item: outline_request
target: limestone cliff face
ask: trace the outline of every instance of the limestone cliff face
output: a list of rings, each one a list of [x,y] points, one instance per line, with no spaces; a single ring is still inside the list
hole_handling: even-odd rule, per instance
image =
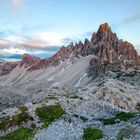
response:
[[[139,67],[140,65],[140,60],[138,55],[132,44],[126,41],[120,40],[117,38],[116,34],[112,32],[110,27],[109,27],[107,23],[100,25],[98,32],[93,34],[91,41],[94,45],[94,51],[93,51],[97,57],[98,58],[93,58],[90,63],[90,68],[89,72],[94,78],[101,74],[106,72],[110,70],[118,70],[122,68],[129,69],[127,68],[134,67]]]
[[[23,62],[22,60],[23,64],[27,65],[25,66],[30,66],[34,64],[39,62],[41,59],[37,57],[32,57],[32,56],[28,54],[24,54],[23,57]]]
[[[17,63],[11,62],[3,62],[1,63],[0,64],[0,76],[9,74],[15,67],[16,69]]]

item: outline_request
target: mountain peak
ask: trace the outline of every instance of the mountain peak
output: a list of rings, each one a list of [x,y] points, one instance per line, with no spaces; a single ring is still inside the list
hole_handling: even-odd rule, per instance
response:
[[[101,24],[98,31],[105,31],[110,30],[111,32],[111,29],[109,25],[107,24],[109,23],[105,23]]]
[[[113,33],[109,25],[107,24],[109,23],[104,23],[100,25],[98,30],[97,33],[94,33],[91,40],[93,43],[98,42],[107,42],[105,41],[111,42],[109,41],[114,42],[116,42],[118,39],[115,33]]]
[[[24,54],[23,55],[23,63],[28,64],[26,65],[31,65],[40,61],[40,58],[36,57],[34,57],[26,53]]]

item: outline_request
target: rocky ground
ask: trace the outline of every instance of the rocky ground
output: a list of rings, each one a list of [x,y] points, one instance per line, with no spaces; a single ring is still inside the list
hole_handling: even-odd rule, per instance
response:
[[[138,112],[140,108],[139,109],[140,98],[139,77],[140,76],[139,72],[130,71],[124,72],[123,71],[118,74],[110,72],[102,76],[89,84],[85,86],[77,87],[73,88],[67,87],[49,87],[46,94],[42,94],[43,97],[36,96],[30,101],[26,100],[24,105],[28,107],[28,113],[34,118],[34,122],[38,128],[34,137],[34,139],[45,140],[67,140],[65,139],[72,140],[83,140],[83,130],[88,127],[97,128],[103,131],[104,135],[103,140],[116,140],[121,129],[129,129],[133,131],[129,139],[136,140],[140,140],[140,117],[138,113],[134,118],[125,121],[121,121],[120,123],[109,125],[104,125],[101,119],[105,119],[114,117],[117,113],[122,112]],[[38,117],[36,116],[35,111],[37,107],[55,105],[58,104],[64,109],[65,113],[62,117],[52,123],[46,128],[40,130],[41,123]],[[11,116],[20,112],[20,110],[16,107],[13,108],[12,105],[8,104],[7,109],[3,109],[0,115],[1,118],[5,116]],[[1,131],[0,135],[4,135],[18,128],[9,128],[6,132]],[[29,123],[23,125],[29,128]],[[17,106],[24,103],[18,103],[14,105]],[[1,102],[5,103],[5,100],[3,101],[1,97]],[[39,92],[43,93],[46,91],[41,91]],[[16,100],[14,102],[16,103]]]

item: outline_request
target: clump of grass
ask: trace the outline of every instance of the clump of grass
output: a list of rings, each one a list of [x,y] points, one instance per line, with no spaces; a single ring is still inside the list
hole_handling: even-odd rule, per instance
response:
[[[11,120],[13,124],[18,126],[19,125],[23,123],[23,122],[32,121],[33,121],[33,117],[31,116],[27,113],[19,113],[21,114],[14,115],[12,116],[12,120]]]
[[[84,131],[83,140],[95,140],[103,138],[103,131],[99,129],[91,128],[88,128],[84,129]]]
[[[48,122],[44,122],[41,127],[41,129],[48,128],[49,127],[49,123]]]
[[[33,117],[31,116],[27,113],[22,113],[14,115],[10,118],[11,117],[8,117],[0,119],[0,130],[4,130],[5,131],[9,129],[11,127],[18,126],[22,124],[23,122],[27,123],[27,121],[33,121]]]
[[[8,125],[10,121],[10,117],[8,116],[9,117],[1,118],[0,121],[0,130],[4,130],[8,129]]]
[[[28,128],[21,128],[8,134],[6,136],[0,137],[0,140],[29,140],[33,139],[34,135],[34,134],[33,130],[32,130]]]
[[[133,78],[134,77],[140,74],[140,72],[136,71],[132,71],[124,75],[127,77]]]
[[[24,113],[28,111],[28,107],[23,105],[18,107],[20,110],[20,111]]]
[[[109,125],[116,124],[118,122],[113,118],[109,119],[102,119],[101,122],[102,120],[104,125]]]
[[[106,125],[110,125],[118,123],[121,121],[128,121],[130,119],[135,117],[135,114],[130,112],[129,113],[121,112],[122,113],[118,113],[114,118],[108,119],[101,119],[102,122],[103,120],[103,124]]]
[[[121,112],[122,113],[118,113],[116,116],[116,118],[120,120],[121,121],[128,121],[130,119],[135,117],[135,114],[130,112],[129,113]]]
[[[35,111],[38,116],[43,123],[44,123],[43,126],[44,127],[49,127],[47,126],[55,120],[59,118],[64,114],[64,110],[62,109],[60,105],[54,105],[52,106],[44,106],[36,109],[36,111]]]

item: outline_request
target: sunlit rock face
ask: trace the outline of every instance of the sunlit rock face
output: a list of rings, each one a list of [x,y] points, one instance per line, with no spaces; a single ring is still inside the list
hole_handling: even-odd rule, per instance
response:
[[[116,71],[122,68],[129,69],[127,68],[134,67],[139,67],[140,63],[140,60],[138,55],[132,44],[126,41],[120,40],[117,38],[116,34],[112,32],[110,27],[109,27],[107,23],[101,25],[100,26],[97,32],[93,34],[91,41],[94,45],[94,53],[97,57],[96,59],[94,58],[91,60],[90,65],[90,73],[94,78],[101,74],[106,72],[110,70]]]

